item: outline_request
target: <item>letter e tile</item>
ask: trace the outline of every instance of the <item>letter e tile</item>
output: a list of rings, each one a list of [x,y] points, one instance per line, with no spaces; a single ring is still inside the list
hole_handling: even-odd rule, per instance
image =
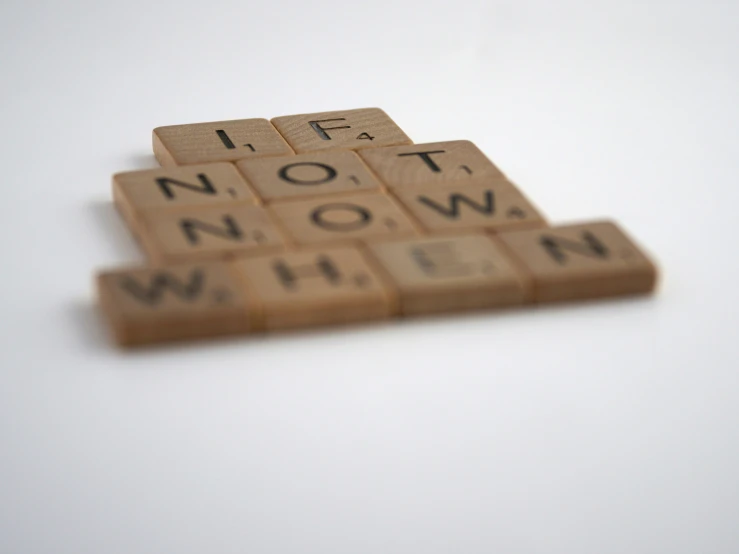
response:
[[[524,303],[530,295],[529,281],[524,274],[518,271],[505,253],[495,245],[491,237],[481,234],[433,237],[369,244],[367,248],[389,275],[400,295],[400,307],[402,315],[416,315],[509,306]]]

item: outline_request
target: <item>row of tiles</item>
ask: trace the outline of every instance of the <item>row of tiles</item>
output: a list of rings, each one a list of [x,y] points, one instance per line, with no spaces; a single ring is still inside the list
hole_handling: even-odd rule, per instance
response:
[[[496,234],[468,233],[377,242],[363,246],[308,248],[298,251],[246,258],[112,271],[99,274],[97,281],[99,299],[119,344],[126,346],[180,339],[188,339],[374,320],[391,317],[506,307],[534,302],[560,301],[645,293],[654,289],[657,270],[636,244],[613,222],[602,221],[583,224]]]
[[[256,157],[279,156],[339,148],[353,150],[382,146],[407,145],[413,142],[394,121],[380,108],[357,109],[277,117],[270,121],[260,118],[166,126],[153,129],[153,145],[155,155],[163,166],[196,164],[223,161],[233,161]]]
[[[239,161],[235,164],[220,162],[117,173],[113,178],[114,193],[125,200],[137,211],[240,200],[265,203],[338,193],[472,185],[507,180],[506,176],[470,141],[449,141],[400,147],[385,147],[366,149],[358,152],[335,150],[290,156],[256,158]]]
[[[258,206],[246,201],[137,212],[120,195],[116,196],[116,204],[153,263],[175,263],[181,261],[215,259],[236,255],[256,255],[304,246],[368,242],[447,231],[482,230],[497,232],[546,226],[546,221],[514,185],[506,181],[496,181],[489,185],[472,185],[397,191],[393,193],[373,192],[329,195]]]

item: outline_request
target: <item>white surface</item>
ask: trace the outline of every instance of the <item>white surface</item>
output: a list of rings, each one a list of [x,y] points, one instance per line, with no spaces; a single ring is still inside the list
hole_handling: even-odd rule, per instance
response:
[[[268,553],[364,554],[521,553],[739,553],[738,263],[739,10],[735,1],[591,1],[319,2],[29,2],[5,0],[0,8],[2,203],[0,207],[3,294],[0,342],[0,552],[11,554]],[[123,354],[112,348],[90,302],[93,271],[142,259],[110,204],[109,177],[114,172],[152,166],[149,130],[158,125],[374,106],[384,107],[416,142],[470,138],[502,166],[555,222],[613,216],[659,261],[665,276],[657,298],[473,316]]]

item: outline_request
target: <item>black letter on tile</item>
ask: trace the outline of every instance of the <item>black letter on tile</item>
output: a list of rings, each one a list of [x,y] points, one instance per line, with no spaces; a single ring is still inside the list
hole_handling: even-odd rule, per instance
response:
[[[352,231],[360,229],[370,224],[373,215],[366,209],[358,205],[347,203],[334,203],[332,204],[326,204],[315,208],[311,214],[311,221],[317,226],[330,231]],[[337,210],[349,211],[357,214],[357,220],[346,223],[338,223],[324,220],[324,213],[330,211],[335,211]]]
[[[153,306],[159,303],[167,289],[171,290],[174,295],[185,301],[193,301],[201,295],[206,277],[201,269],[193,269],[190,273],[188,282],[184,283],[174,276],[166,272],[157,273],[152,276],[148,285],[143,285],[130,276],[123,277],[119,282],[120,287],[141,302]]]
[[[236,147],[227,134],[224,130],[216,130],[216,132],[218,136],[223,143],[226,148],[231,149],[235,149]]]
[[[225,225],[225,229],[209,223],[191,219],[181,219],[180,226],[185,234],[190,244],[198,244],[199,236],[196,231],[200,231],[225,238],[239,240],[243,238],[243,233],[232,217],[228,215],[224,215],[222,219]]]
[[[202,186],[196,185],[173,179],[165,177],[155,179],[157,184],[167,199],[174,199],[174,194],[170,187],[173,186],[177,186],[192,190],[193,191],[208,194],[216,194],[217,192],[208,178],[205,174],[201,173],[196,176],[202,185]]]
[[[325,164],[314,162],[297,162],[284,166],[279,170],[278,175],[281,179],[295,185],[320,185],[331,181],[337,177],[337,171],[333,168]],[[298,166],[313,166],[322,169],[325,173],[325,178],[314,180],[298,180],[288,174],[289,170]]]
[[[609,254],[608,248],[591,233],[586,231],[582,233],[585,244],[547,235],[543,235],[540,239],[540,244],[547,252],[558,264],[563,265],[567,262],[567,257],[561,250],[566,250],[580,255],[604,259],[608,258]]]
[[[418,196],[418,201],[425,204],[448,218],[459,218],[460,212],[460,205],[463,203],[481,214],[492,216],[495,212],[495,202],[493,190],[487,190],[485,193],[485,205],[480,204],[461,193],[454,193],[449,195],[449,207],[441,205],[430,199],[424,196]]]
[[[431,277],[456,277],[469,275],[471,271],[471,264],[460,262],[458,258],[456,248],[453,242],[437,242],[411,247],[410,252],[411,257],[425,274]]]
[[[408,153],[398,154],[399,157],[418,156],[422,159],[432,172],[442,172],[441,168],[431,159],[430,154],[436,154],[445,153],[445,150],[437,150],[435,151],[416,152]]]
[[[319,136],[323,140],[332,140],[330,136],[325,132],[328,130],[343,129],[347,129],[352,127],[348,125],[337,127],[328,128],[324,128],[319,125],[320,123],[334,121],[345,121],[345,118],[335,118],[333,119],[319,120],[313,121],[309,121],[310,125]]]
[[[284,288],[291,289],[295,289],[299,278],[322,276],[332,285],[338,285],[341,279],[341,275],[338,269],[333,263],[328,256],[322,254],[317,256],[316,265],[303,265],[295,267],[291,267],[286,264],[284,260],[279,260],[273,263],[273,269]]]

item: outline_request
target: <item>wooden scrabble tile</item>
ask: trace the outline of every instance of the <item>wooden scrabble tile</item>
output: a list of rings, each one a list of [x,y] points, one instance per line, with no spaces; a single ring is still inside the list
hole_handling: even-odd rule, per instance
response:
[[[246,282],[248,289],[260,302],[261,326],[268,330],[346,323],[382,319],[390,316],[393,311],[393,298],[391,290],[386,288],[357,249],[349,247],[287,253],[239,260],[235,264]]]
[[[405,236],[417,234],[412,223],[389,196],[379,193],[365,193],[361,194],[338,195],[329,197],[317,197],[305,200],[287,201],[273,204],[269,207],[284,228],[289,232],[296,243],[304,245],[379,238],[393,236]]]
[[[407,187],[460,185],[480,183],[486,184],[505,179],[504,174],[469,140],[453,141],[369,149],[360,151],[359,155],[376,174],[384,184],[391,188]]]
[[[229,205],[208,206],[165,211],[149,212],[143,215],[140,236],[141,243],[150,259],[157,263],[170,264],[187,261],[218,259],[240,255],[258,254],[279,251],[284,245],[283,239],[265,209],[245,203],[234,203]]]
[[[151,210],[220,204],[238,201],[247,201],[256,202],[256,197],[233,165],[229,163],[215,163],[209,164],[175,167],[120,173],[113,176],[113,194],[116,205],[132,229],[137,230],[139,214]]]
[[[159,127],[153,130],[153,147],[156,158],[163,166],[197,164],[211,162],[223,162],[258,157],[292,155],[293,151],[268,120],[259,118],[178,125]]]
[[[245,333],[251,330],[250,314],[251,310],[233,267],[221,262],[210,262],[158,268],[135,268],[106,272],[97,276],[97,290],[101,306],[112,327],[115,339],[121,345],[128,346],[174,340],[192,339]]]
[[[237,163],[238,168],[246,177],[251,185],[256,189],[263,200],[268,201],[306,197],[341,192],[365,191],[379,189],[379,183],[356,154],[351,151],[336,150],[304,154],[288,157],[267,158],[244,160]]]
[[[367,248],[389,275],[399,292],[401,314],[414,315],[509,306],[523,303],[530,295],[530,280],[517,269],[490,237],[482,234],[422,238],[369,244]]]
[[[412,144],[411,140],[383,110],[376,108],[346,110],[276,117],[271,120],[273,124],[297,153],[302,153],[319,150],[340,148],[352,150],[391,145]]]
[[[512,183],[502,181],[492,181],[488,184],[438,186],[426,188],[407,188],[395,189],[393,193],[415,218],[419,220],[425,229],[432,232],[456,229],[487,229],[498,231],[546,226],[546,222],[536,209]]]
[[[496,237],[522,265],[528,271],[534,282],[534,297],[537,302],[560,301],[652,292],[655,285],[657,272],[655,267],[628,236],[614,223],[606,221],[597,221],[589,223],[504,233]]]

